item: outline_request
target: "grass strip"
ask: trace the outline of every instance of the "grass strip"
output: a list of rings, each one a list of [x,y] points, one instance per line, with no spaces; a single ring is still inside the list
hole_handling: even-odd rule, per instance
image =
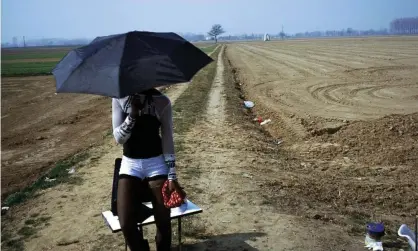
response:
[[[2,62],[1,67],[1,76],[4,77],[17,77],[34,76],[51,75],[52,70],[58,62],[59,61],[55,62],[12,62],[14,63],[6,62]]]
[[[43,175],[36,181],[31,185],[26,187],[22,190],[18,192],[12,194],[6,198],[4,202],[4,206],[10,207],[21,203],[34,196],[37,191],[53,187],[59,184],[66,182],[74,183],[77,182],[77,176],[70,174],[68,169],[72,168],[78,163],[87,160],[91,155],[87,152],[82,152],[77,154],[72,157],[65,160],[59,162],[47,173]]]

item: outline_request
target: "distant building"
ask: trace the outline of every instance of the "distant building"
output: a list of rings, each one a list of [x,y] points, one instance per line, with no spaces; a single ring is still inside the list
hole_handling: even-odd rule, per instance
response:
[[[270,41],[270,37],[269,34],[265,33],[264,36],[263,40],[266,41]]]

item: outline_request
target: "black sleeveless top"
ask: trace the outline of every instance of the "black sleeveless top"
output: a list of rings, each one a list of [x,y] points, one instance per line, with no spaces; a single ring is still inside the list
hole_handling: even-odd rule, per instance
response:
[[[142,93],[146,95],[145,99],[141,105],[140,110],[140,115],[136,117],[136,121],[134,126],[130,137],[127,141],[123,146],[123,152],[124,156],[137,159],[150,158],[158,156],[162,154],[162,143],[159,131],[160,131],[161,123],[155,115],[155,107],[153,104],[153,99],[152,94],[162,94],[156,89]]]

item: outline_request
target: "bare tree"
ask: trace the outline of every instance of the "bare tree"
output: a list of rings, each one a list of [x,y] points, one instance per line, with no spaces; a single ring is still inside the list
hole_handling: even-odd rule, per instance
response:
[[[414,17],[412,18],[398,18],[394,20],[390,23],[390,29],[392,33],[397,34],[418,34],[418,17]]]
[[[208,35],[214,38],[215,42],[216,44],[217,42],[217,37],[222,34],[225,33],[225,32],[221,25],[219,24],[214,24],[211,29],[208,33]]]

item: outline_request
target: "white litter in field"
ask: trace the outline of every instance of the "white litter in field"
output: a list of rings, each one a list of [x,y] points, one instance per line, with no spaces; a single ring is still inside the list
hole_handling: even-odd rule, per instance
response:
[[[254,103],[251,101],[244,101],[244,104],[246,108],[253,108],[254,107]]]
[[[9,209],[9,207],[5,206],[6,207],[2,207],[1,210],[1,215],[3,215],[7,213]]]
[[[411,229],[410,230],[406,224],[402,224],[398,231],[398,235],[407,239],[409,245],[411,250],[416,250],[416,247],[417,243],[415,242],[416,234],[418,233],[414,233]]]
[[[269,119],[265,120],[264,121],[260,123],[260,125],[264,125],[272,121]]]
[[[45,179],[46,182],[52,182],[56,180],[57,179],[49,179],[47,176]]]
[[[73,166],[71,169],[67,169],[69,174],[71,174],[75,173],[75,169]]]

